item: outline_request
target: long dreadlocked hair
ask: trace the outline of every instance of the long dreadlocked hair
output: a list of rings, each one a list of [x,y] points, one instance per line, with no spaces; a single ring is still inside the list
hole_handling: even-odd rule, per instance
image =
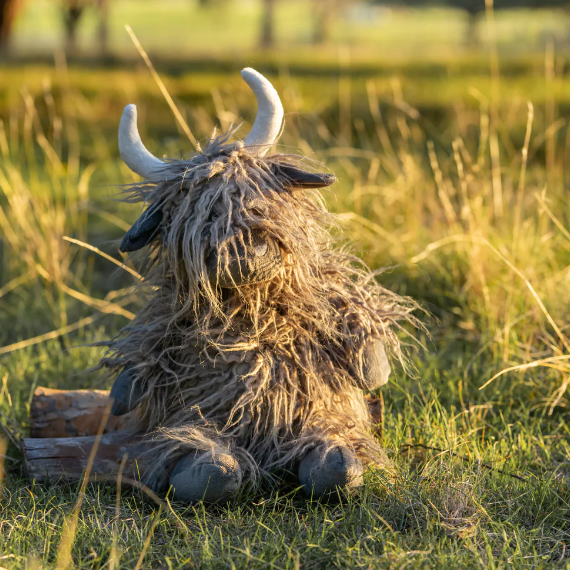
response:
[[[133,367],[146,395],[134,423],[135,429],[158,437],[160,453],[178,457],[190,449],[206,449],[215,444],[233,446],[254,474],[258,465],[265,473],[288,463],[318,441],[341,440],[354,447],[361,456],[382,463],[384,459],[370,431],[370,419],[363,395],[363,348],[369,338],[381,339],[396,359],[403,360],[396,330],[402,320],[412,321],[413,303],[381,287],[370,272],[354,257],[333,247],[329,230],[333,221],[316,192],[289,191],[277,174],[280,164],[302,160],[286,154],[260,159],[240,143],[229,143],[221,136],[188,161],[169,162],[169,180],[130,187],[127,201],[142,200],[150,204],[163,204],[163,238],[151,251],[147,262],[148,274],[144,284],[150,302],[111,343],[101,365],[118,370],[126,366]],[[224,268],[240,245],[253,243],[253,231],[261,231],[282,248],[284,260],[273,278],[265,282],[222,290],[210,280],[208,259],[212,250],[218,253],[218,264]]]
[[[316,444],[346,444],[366,461],[386,466],[387,460],[371,431],[372,423],[364,395],[363,355],[368,339],[381,339],[393,359],[404,361],[396,332],[403,321],[417,325],[412,313],[414,303],[383,288],[362,262],[334,244],[330,233],[335,221],[316,191],[295,190],[286,172],[292,167],[302,168],[303,158],[284,154],[265,157],[256,149],[222,136],[213,140],[189,160],[161,163],[161,176],[127,188],[126,201],[141,201],[161,212],[161,238],[152,242],[146,259],[144,289],[149,301],[130,324],[110,341],[101,365],[115,372],[129,366],[144,389],[144,399],[132,416],[132,428],[151,439],[150,452],[161,466],[170,465],[189,451],[223,447],[231,451],[238,459],[248,480],[289,465]],[[240,286],[221,288],[213,276],[229,271],[231,262],[239,252],[258,247],[260,234],[264,244],[277,244],[281,256],[266,280]]]

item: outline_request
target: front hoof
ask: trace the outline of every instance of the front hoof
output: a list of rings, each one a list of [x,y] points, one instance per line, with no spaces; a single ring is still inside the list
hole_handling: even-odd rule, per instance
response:
[[[306,493],[316,498],[332,496],[338,489],[348,492],[355,490],[362,486],[363,472],[362,464],[353,452],[346,447],[338,446],[327,449],[327,447],[323,445],[309,452],[300,462],[298,472],[300,482]]]
[[[174,469],[170,478],[170,482],[175,500],[190,503],[202,501],[209,503],[218,503],[230,500],[238,492],[242,479],[242,474],[239,464],[234,456],[226,452],[219,451],[199,453],[194,452],[181,459]]]

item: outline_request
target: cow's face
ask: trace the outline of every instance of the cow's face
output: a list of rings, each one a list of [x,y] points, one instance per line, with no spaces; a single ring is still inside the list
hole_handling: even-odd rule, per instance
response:
[[[241,74],[255,93],[258,103],[258,115],[250,134],[243,143],[228,143],[222,138],[212,142],[204,151],[183,162],[163,162],[149,153],[141,142],[136,125],[136,108],[132,104],[125,108],[119,130],[119,147],[125,163],[134,171],[154,184],[150,192],[145,193],[149,206],[125,236],[119,249],[124,252],[135,251],[153,243],[160,245],[158,250],[168,275],[175,276],[177,283],[186,283],[188,295],[204,289],[211,294],[221,289],[246,287],[269,281],[281,271],[298,243],[307,235],[298,194],[299,190],[320,188],[334,183],[334,176],[306,171],[285,157],[262,158],[279,135],[283,118],[283,110],[277,93],[265,78],[253,70],[247,69]]]
[[[168,180],[157,185],[148,198],[151,204],[124,237],[120,247],[123,252],[134,251],[153,244],[159,247],[161,257],[167,264],[168,273],[177,277],[177,281],[187,283],[190,291],[204,288],[212,290],[250,286],[266,282],[277,276],[302,241],[308,239],[307,227],[303,227],[303,209],[307,205],[299,199],[301,190],[320,188],[334,183],[334,176],[309,172],[295,165],[285,157],[260,158],[252,154],[242,143],[220,144],[215,141],[201,154],[186,162],[170,163]]]

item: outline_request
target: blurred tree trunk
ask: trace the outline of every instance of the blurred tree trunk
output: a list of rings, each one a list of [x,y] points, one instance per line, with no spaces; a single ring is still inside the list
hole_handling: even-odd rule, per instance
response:
[[[198,4],[199,8],[207,9],[212,8],[219,8],[228,3],[228,0],[198,0]]]
[[[313,41],[314,44],[327,44],[330,38],[332,22],[334,18],[336,10],[336,0],[313,0],[314,8],[314,18]]]
[[[275,28],[274,24],[275,20],[275,10],[276,0],[263,0],[262,29],[260,43],[262,47],[268,48],[273,46],[275,42]]]
[[[108,0],[98,0],[99,20],[99,34],[98,32],[99,49],[101,54],[106,54],[108,51],[108,25],[109,7]]]
[[[465,41],[467,48],[474,48],[479,46],[480,42],[478,26],[479,20],[479,14],[476,12],[468,11],[468,20]]]
[[[313,16],[314,20],[313,37],[312,39],[314,44],[325,44],[330,41],[332,28],[334,22],[338,16],[341,9],[353,0],[313,0]]]
[[[65,33],[65,48],[68,53],[74,53],[77,49],[77,28],[82,15],[84,11],[85,6],[81,0],[68,0],[63,8],[63,13]]]
[[[0,0],[0,50],[5,51],[9,48],[9,44],[13,25],[16,16],[23,3],[22,0]]]

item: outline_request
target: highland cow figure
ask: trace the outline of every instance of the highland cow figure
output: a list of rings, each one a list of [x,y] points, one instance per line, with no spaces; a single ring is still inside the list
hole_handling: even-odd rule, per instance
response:
[[[137,130],[135,105],[126,106],[119,128],[119,150],[126,165],[145,180],[130,187],[127,201],[142,201],[148,207],[125,236],[119,249],[127,253],[147,247],[145,284],[150,299],[135,319],[112,340],[101,365],[119,373],[111,391],[114,415],[130,414],[133,429],[142,435],[154,469],[146,475],[147,484],[162,492],[171,487],[177,500],[217,502],[231,498],[245,483],[252,483],[283,470],[296,471],[303,489],[315,496],[327,495],[339,488],[349,491],[362,485],[363,465],[389,465],[376,439],[364,392],[386,384],[390,372],[389,357],[402,359],[394,324],[403,319],[411,320],[412,303],[382,288],[356,258],[332,248],[331,220],[315,190],[332,185],[336,177],[305,170],[302,157],[278,154],[265,156],[280,134],[284,114],[280,99],[269,81],[251,68],[241,73],[258,100],[258,115],[246,142],[228,142],[229,135],[217,137],[187,160],[159,160],[144,148]]]

